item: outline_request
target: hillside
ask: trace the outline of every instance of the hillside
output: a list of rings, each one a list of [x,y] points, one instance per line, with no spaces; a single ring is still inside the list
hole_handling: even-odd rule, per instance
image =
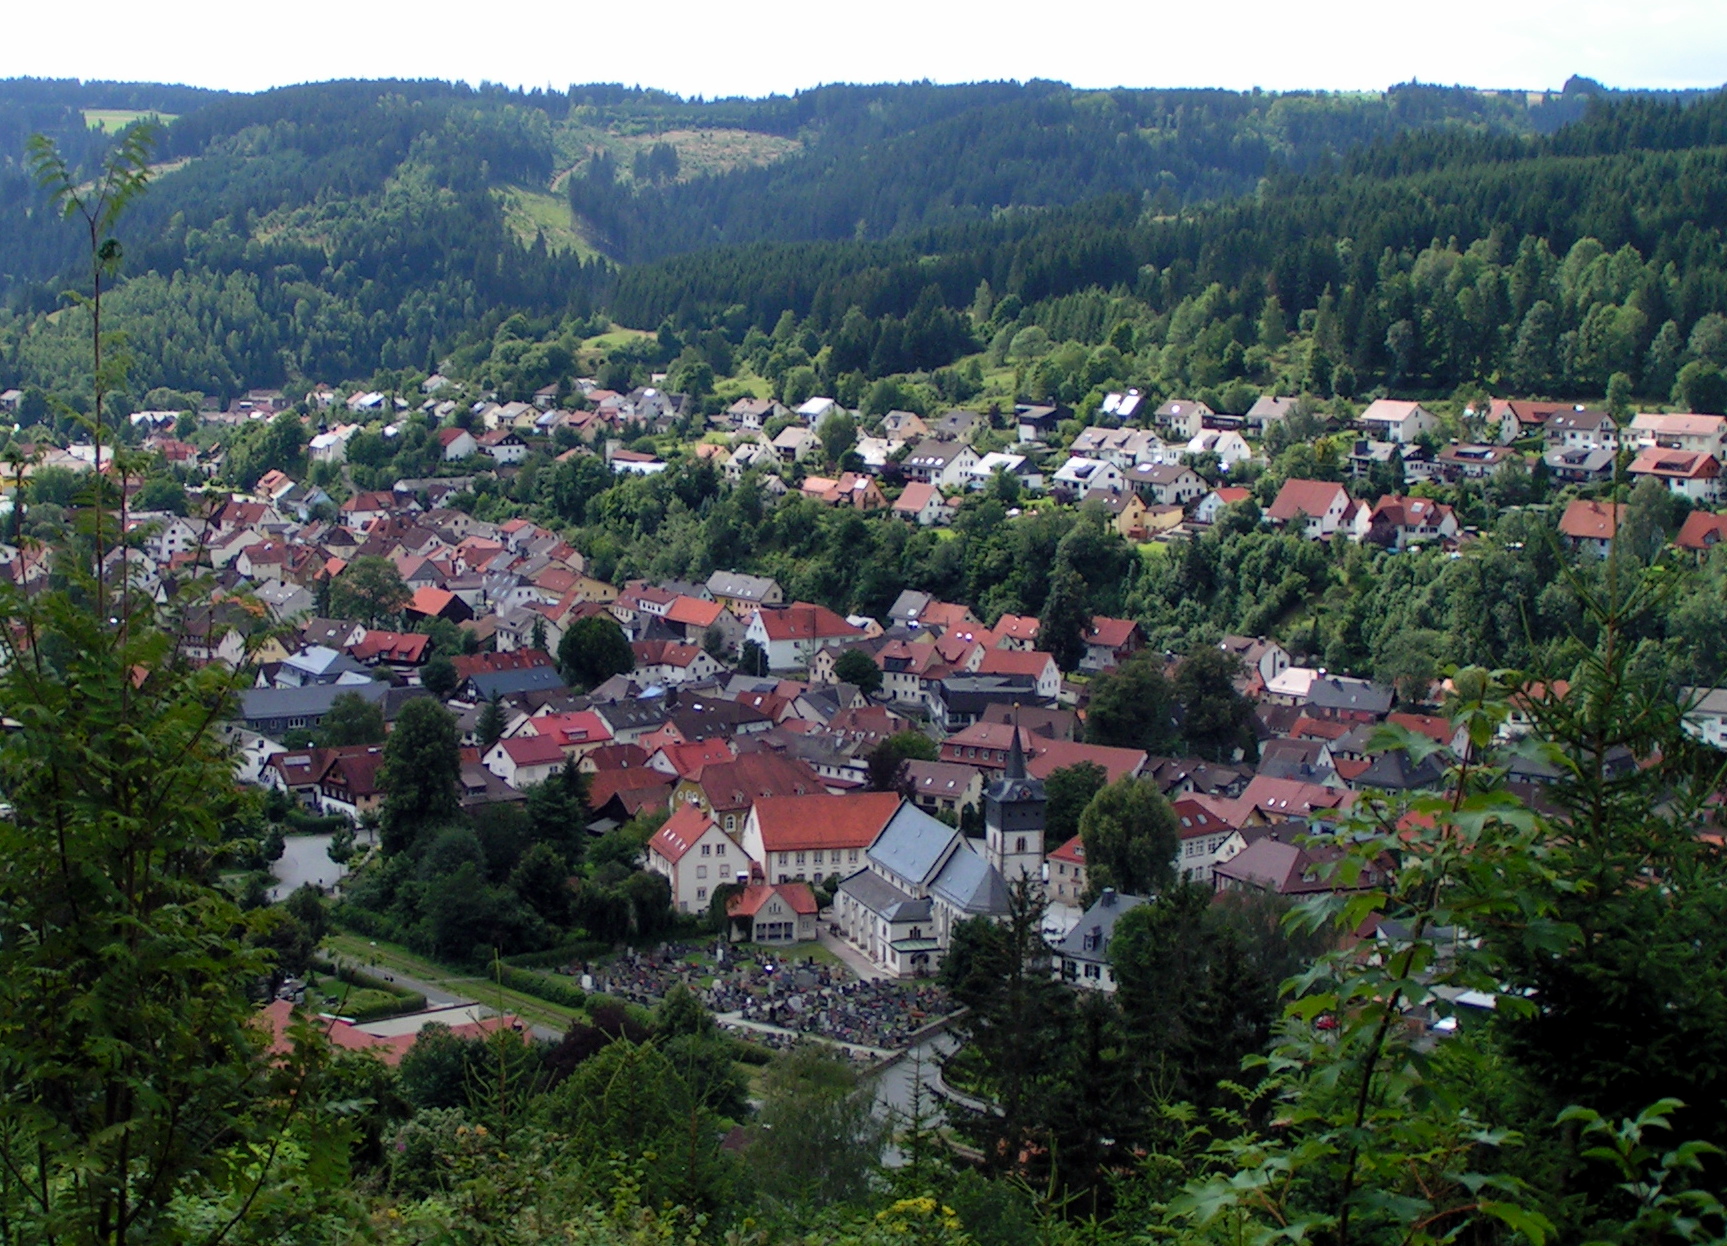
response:
[[[1077,90],[1053,82],[831,87],[765,100],[686,101],[660,93],[604,86],[529,93],[425,81],[317,83],[244,97],[136,84],[0,83],[0,297],[0,382],[75,386],[73,325],[46,320],[73,276],[77,237],[45,211],[22,162],[23,136],[48,132],[78,167],[91,167],[113,139],[111,122],[146,113],[171,118],[159,136],[160,176],[125,228],[127,281],[113,303],[136,363],[135,387],[229,394],[251,386],[422,370],[516,312],[554,318],[606,309],[617,322],[650,327],[669,317],[706,330],[721,319],[770,330],[787,309],[827,334],[855,304],[868,319],[906,318],[931,297],[950,312],[972,311],[980,282],[1026,306],[1096,287],[1133,290],[1154,318],[1217,282],[1249,319],[1270,290],[1292,318],[1316,308],[1326,286],[1371,289],[1364,270],[1385,249],[1418,252],[1436,237],[1544,236],[1555,249],[1586,233],[1613,247],[1630,240],[1648,258],[1681,227],[1671,210],[1636,224],[1652,185],[1600,165],[1563,175],[1556,164],[1595,90],[1586,83],[1549,96],[1408,85],[1377,95]],[[1452,203],[1453,186],[1419,185],[1485,163],[1508,169],[1530,160],[1572,184],[1557,198],[1513,175],[1484,199]],[[868,350],[853,371],[868,379],[948,365],[976,347],[950,326],[928,348]],[[1351,367],[1393,381],[1379,328],[1362,340],[1357,302],[1343,308]],[[1587,159],[1628,159],[1643,139],[1602,129]],[[1422,363],[1423,380],[1450,386],[1460,367]],[[1343,228],[1336,223],[1370,203],[1375,222]],[[1569,221],[1536,219],[1553,204]],[[1223,243],[1246,229],[1250,247]]]

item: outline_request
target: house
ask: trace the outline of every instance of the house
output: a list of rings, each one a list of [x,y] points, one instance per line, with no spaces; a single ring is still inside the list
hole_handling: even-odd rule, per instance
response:
[[[514,431],[507,429],[498,429],[483,434],[477,441],[478,448],[500,464],[512,464],[521,462],[528,454],[528,444]]]
[[[1685,497],[1695,503],[1712,503],[1720,497],[1720,463],[1712,454],[1693,450],[1679,450],[1651,447],[1640,451],[1627,469],[1628,476],[1636,479],[1651,478],[1661,481],[1671,492]]]
[[[1071,502],[1094,490],[1117,494],[1125,492],[1127,483],[1122,469],[1104,460],[1071,455],[1052,476],[1052,490],[1062,501]]]
[[[1371,511],[1364,514],[1356,539],[1398,551],[1431,541],[1451,539],[1459,533],[1459,527],[1452,507],[1425,498],[1388,495],[1381,498]]]
[[[1230,635],[1218,643],[1220,648],[1235,655],[1250,674],[1257,674],[1264,685],[1268,686],[1291,667],[1292,660],[1288,652],[1278,642],[1262,637],[1254,638]]]
[[[1341,880],[1334,880],[1326,866],[1342,856],[1343,848],[1325,843],[1301,846],[1282,837],[1279,831],[1255,839],[1227,861],[1215,866],[1214,877],[1218,891],[1230,890],[1296,896],[1324,892],[1363,890],[1379,886],[1385,877],[1383,866],[1368,866],[1347,885]]]
[[[913,412],[898,410],[891,410],[883,418],[881,424],[882,435],[891,438],[908,441],[914,438],[926,438],[930,436],[930,428],[922,418]]]
[[[1165,403],[1154,412],[1152,423],[1166,437],[1173,441],[1188,442],[1203,430],[1205,420],[1215,416],[1215,412],[1205,403],[1186,399],[1175,399]]]
[[[645,681],[668,684],[699,682],[713,678],[726,669],[699,645],[663,640],[638,640],[630,644],[636,661],[635,672],[637,677]]]
[[[1490,427],[1497,429],[1498,439],[1502,444],[1509,444],[1520,439],[1545,434],[1550,421],[1556,415],[1585,412],[1586,408],[1580,404],[1518,400],[1492,399],[1489,405],[1486,422]]]
[[[472,456],[478,452],[478,443],[471,433],[464,429],[452,427],[441,429],[435,434],[435,440],[440,447],[444,461],[456,461]]]
[[[818,883],[831,876],[844,877],[860,868],[863,854],[901,807],[899,794],[870,792],[844,795],[818,794],[767,797],[755,800],[743,822],[739,840],[746,855],[761,869],[763,877],[774,882],[808,881]]]
[[[944,490],[963,489],[981,458],[969,444],[959,441],[943,441],[932,438],[923,440],[911,449],[901,464],[901,469],[909,481],[934,485]]]
[[[1371,438],[1399,444],[1412,443],[1423,434],[1436,432],[1440,426],[1437,417],[1416,402],[1379,399],[1369,405],[1357,419],[1357,423]]]
[[[1297,409],[1298,398],[1285,396],[1261,395],[1250,407],[1244,416],[1246,427],[1262,436],[1273,426],[1285,420]]]
[[[975,674],[1025,677],[1031,680],[1035,698],[1041,701],[1053,701],[1060,692],[1061,672],[1053,655],[1043,651],[990,648],[983,651],[975,669]]]
[[[727,912],[730,941],[774,946],[780,946],[813,941],[817,938],[817,900],[808,885],[800,883],[768,884],[764,882],[750,882],[743,891],[728,899]]]
[[[993,451],[982,456],[971,471],[969,484],[972,489],[980,489],[989,485],[997,473],[1012,478],[1023,491],[1041,492],[1044,486],[1042,474],[1025,456],[997,451]]]
[[[1115,925],[1121,916],[1146,902],[1143,898],[1118,893],[1112,888],[1104,888],[1097,899],[1071,931],[1053,947],[1053,972],[1056,978],[1070,986],[1113,993],[1117,987],[1107,954]]]
[[[658,474],[666,470],[668,465],[653,454],[608,446],[607,459],[612,472],[617,475],[635,475],[642,476]]]
[[[1252,498],[1252,491],[1243,487],[1222,487],[1206,493],[1195,507],[1191,517],[1193,524],[1214,525],[1228,507]]]
[[[1605,483],[1613,478],[1617,456],[1616,450],[1608,447],[1578,447],[1570,448],[1560,447],[1545,451],[1543,461],[1554,480],[1562,483],[1591,484]]]
[[[1111,515],[1110,526],[1125,540],[1138,543],[1148,539],[1148,507],[1138,494],[1133,492],[1120,493],[1103,490],[1090,490],[1079,498],[1081,505],[1099,505]]]
[[[404,671],[420,667],[427,659],[430,636],[423,633],[405,633],[375,630],[366,630],[358,641],[348,646],[346,652],[356,661],[367,666],[385,665]]]
[[[739,399],[728,408],[726,414],[742,429],[749,431],[760,431],[768,421],[787,413],[787,409],[771,398],[746,397]]]
[[[865,853],[864,867],[843,880],[835,893],[834,918],[846,938],[863,952],[878,969],[899,978],[933,975],[949,945],[953,926],[972,917],[1000,918],[1008,913],[1008,888],[1000,872],[958,832],[909,802],[902,804]]]
[[[771,447],[783,463],[801,462],[821,450],[820,438],[813,430],[800,425],[792,425],[780,431],[772,440]]]
[[[1184,453],[1192,455],[1207,454],[1215,455],[1223,472],[1231,472],[1235,466],[1253,459],[1253,451],[1241,433],[1232,429],[1208,429],[1203,430],[1186,444]]]
[[[1681,704],[1686,707],[1683,722],[1685,732],[1716,750],[1727,750],[1727,689],[1685,687],[1680,690]]]
[[[1124,392],[1110,392],[1105,394],[1098,408],[1099,422],[1119,424],[1133,420],[1140,415],[1143,402],[1143,396],[1140,390],[1131,388]]]
[[[858,639],[864,632],[826,607],[801,602],[786,606],[764,606],[756,611],[746,628],[745,639],[759,645],[767,655],[769,669],[786,671],[804,668],[817,649]]]
[[[1063,407],[1044,404],[1016,404],[1015,414],[1017,439],[1020,444],[1047,442],[1059,430],[1060,423],[1065,417]]]
[[[1616,422],[1607,412],[1581,407],[1574,407],[1556,412],[1547,419],[1544,429],[1546,449],[1617,449],[1620,443],[1619,430]]]
[[[1674,541],[1675,546],[1692,553],[1705,554],[1727,537],[1727,514],[1717,514],[1695,509],[1686,518]]]
[[[384,793],[377,777],[383,761],[383,745],[374,743],[276,753],[268,758],[261,776],[266,784],[296,796],[302,804],[324,816],[341,815],[355,821],[381,807]]]
[[[735,881],[738,874],[748,872],[747,856],[697,804],[681,804],[647,842],[645,868],[666,877],[670,885],[672,906],[682,913],[706,913],[715,887]]]
[[[947,507],[943,495],[935,485],[915,481],[907,484],[892,506],[892,512],[896,517],[914,522],[920,526],[929,526],[942,522],[947,516]]]
[[[1178,821],[1179,846],[1176,864],[1183,878],[1209,884],[1213,882],[1212,872],[1220,852],[1236,828],[1225,819],[1220,810],[1203,799],[1190,796],[1172,801],[1172,809]]]
[[[1128,476],[1128,480],[1145,500],[1159,504],[1184,506],[1208,493],[1208,487],[1203,479],[1189,467],[1177,464],[1154,464],[1135,468]]]
[[[1372,722],[1382,720],[1390,711],[1394,694],[1390,688],[1357,678],[1322,673],[1310,683],[1305,704],[1305,711],[1310,717],[1345,722]]]
[[[1301,517],[1301,534],[1310,539],[1328,539],[1338,528],[1350,503],[1349,495],[1340,483],[1290,478],[1285,481],[1272,505],[1266,512],[1268,518],[1277,526],[1286,526]]]
[[[1080,669],[1087,671],[1104,671],[1113,670],[1144,645],[1144,638],[1136,621],[1095,615],[1085,636],[1086,651],[1080,662]]]
[[[1439,451],[1434,461],[1440,477],[1449,482],[1465,479],[1478,480],[1486,478],[1508,461],[1522,456],[1509,446],[1452,442]]]
[[[404,609],[404,615],[425,619],[439,618],[458,623],[474,618],[474,611],[463,599],[444,589],[429,587],[422,587],[413,593]]]
[[[982,797],[983,785],[982,771],[977,768],[949,762],[914,760],[906,762],[905,780],[911,799],[927,812],[939,815],[945,813],[956,819],[968,808],[977,809]]]
[[[977,434],[990,426],[987,418],[976,412],[955,408],[943,414],[930,425],[930,436],[941,441],[961,441],[969,444]]]
[[[1046,862],[1046,893],[1053,902],[1075,906],[1081,902],[1087,890],[1087,882],[1084,845],[1081,837],[1076,835],[1048,855]]]
[[[826,792],[825,785],[811,766],[801,760],[769,752],[744,753],[732,760],[704,765],[696,774],[681,778],[674,786],[672,797],[674,809],[677,803],[696,803],[729,834],[741,837],[745,822],[755,803],[765,798],[809,795]]]
[[[771,578],[730,571],[714,571],[704,585],[712,598],[740,618],[747,619],[761,607],[778,605],[784,602],[783,589]]]
[[[1716,415],[1686,414],[1656,414],[1640,413],[1634,416],[1630,429],[1630,439],[1636,446],[1688,451],[1712,455],[1719,461],[1727,457],[1727,417]]]
[[[1567,506],[1559,522],[1559,533],[1569,547],[1606,556],[1626,504],[1580,499],[1574,499]]]
[[[831,397],[817,396],[809,399],[795,409],[796,416],[812,428],[817,427],[832,415],[840,411],[839,404]]]
[[[519,790],[545,781],[564,768],[567,758],[558,740],[550,736],[525,735],[500,740],[483,755],[482,762],[486,769],[511,786]]]

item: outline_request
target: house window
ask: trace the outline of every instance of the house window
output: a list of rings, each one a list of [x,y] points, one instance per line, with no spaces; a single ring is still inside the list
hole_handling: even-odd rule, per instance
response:
[[[781,852],[779,855],[779,863],[782,867],[788,864],[789,853]]]
[[[849,861],[852,863],[856,863],[859,858],[859,849],[854,848],[849,851]]]
[[[1020,836],[1016,838],[1016,844],[1015,853],[1023,853],[1027,851],[1027,840],[1025,836]]]
[[[1088,979],[1095,980],[1099,979],[1101,975],[1099,966],[1094,964],[1087,964],[1084,968],[1084,976]]]
[[[806,855],[803,851],[796,853],[796,864],[801,865],[805,864],[805,859]]]
[[[704,887],[697,889],[697,897],[698,901],[706,900],[708,896],[708,889]]]
[[[705,865],[698,865],[696,869],[696,877],[699,879],[706,879],[708,876],[708,867]]]
[[[701,846],[701,855],[705,857],[710,855],[711,850],[709,845],[705,844]]]
[[[715,845],[714,855],[718,857],[724,857],[726,854],[726,845],[722,844]],[[728,823],[731,821],[728,817]]]

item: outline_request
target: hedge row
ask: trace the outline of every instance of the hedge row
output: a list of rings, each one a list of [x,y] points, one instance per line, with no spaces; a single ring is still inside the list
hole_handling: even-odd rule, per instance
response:
[[[575,962],[592,960],[610,954],[611,944],[589,940],[583,940],[564,944],[545,950],[520,954],[504,958],[505,965],[523,969],[535,969],[558,968]]]
[[[556,975],[539,973],[501,963],[496,971],[503,987],[559,1005],[572,1008],[581,1008],[588,1002],[588,996],[578,985],[566,978]]]

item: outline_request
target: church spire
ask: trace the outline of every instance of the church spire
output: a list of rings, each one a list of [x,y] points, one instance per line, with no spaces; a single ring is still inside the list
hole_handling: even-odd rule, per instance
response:
[[[1021,742],[1018,707],[1017,702],[1014,709],[1012,725],[1012,739],[1005,777],[1011,779],[1026,779],[1025,759]]]

